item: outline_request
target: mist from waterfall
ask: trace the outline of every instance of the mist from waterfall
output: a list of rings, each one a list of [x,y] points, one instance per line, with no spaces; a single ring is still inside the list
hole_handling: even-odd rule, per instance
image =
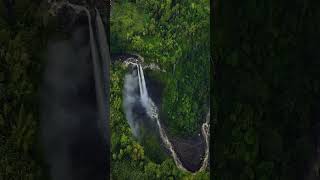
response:
[[[157,107],[150,97],[149,97],[143,69],[141,65],[136,63],[131,63],[138,69],[131,74],[127,74],[125,77],[124,90],[124,110],[129,124],[132,130],[133,135],[138,138],[139,136],[139,122],[137,122],[133,115],[134,110],[134,106],[137,102],[141,104],[145,111],[145,112],[150,119],[155,122],[156,125],[159,132],[160,137],[164,145],[170,152],[174,160],[177,167],[185,171],[187,171],[183,166],[166,134],[164,130],[161,125],[159,117],[158,109]],[[139,88],[139,96],[135,94],[137,88]]]
[[[139,124],[136,120],[134,116],[134,107],[139,100],[139,96],[136,93],[136,89],[137,89],[139,85],[137,76],[133,74],[126,74],[124,80],[123,99],[123,107],[125,114],[127,120],[129,124],[133,134],[135,137],[139,137]]]
[[[109,87],[107,86],[109,54],[106,37],[104,29],[99,12],[96,9],[96,15],[94,19],[86,7],[64,2],[52,3],[52,8],[57,12],[64,7],[71,7],[77,15],[84,11],[87,15],[88,21],[79,25],[75,25],[70,33],[71,37],[63,40],[49,40],[48,44],[47,61],[45,67],[41,89],[41,139],[43,145],[45,160],[48,166],[48,172],[52,180],[88,179],[97,180],[107,179],[109,173],[109,149],[108,139],[109,141],[107,96]]]
[[[145,109],[147,114],[152,118],[152,115],[156,113],[157,112],[152,112],[155,111],[155,106],[153,102],[152,103],[150,97],[149,99],[148,91],[147,91],[145,79],[143,70],[140,64],[135,65],[137,66],[138,76],[139,82],[140,96],[140,100],[142,105]]]

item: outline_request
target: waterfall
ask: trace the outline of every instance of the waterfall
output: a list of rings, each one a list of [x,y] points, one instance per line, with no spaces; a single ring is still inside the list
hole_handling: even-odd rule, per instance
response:
[[[59,9],[64,6],[68,6],[72,8],[77,14],[81,12],[86,12],[88,19],[88,24],[90,41],[90,45],[92,60],[94,76],[95,85],[96,93],[96,101],[97,99],[99,118],[98,125],[101,134],[109,145],[109,134],[108,111],[108,105],[109,87],[108,79],[110,59],[109,49],[105,32],[104,25],[103,25],[99,11],[95,8],[96,15],[93,24],[92,22],[92,18],[89,10],[85,7],[67,2],[64,1],[60,2],[53,2],[52,7]]]
[[[165,146],[170,152],[172,156],[177,167],[185,171],[188,171],[183,166],[175,151],[174,150],[173,146],[169,140],[169,139],[161,125],[159,118],[158,108],[156,106],[152,100],[148,95],[148,91],[147,91],[145,79],[143,70],[140,64],[136,64],[138,73],[138,77],[140,93],[140,98],[142,105],[145,109],[147,114],[151,119],[156,121],[157,127],[158,127],[160,136]]]
[[[101,127],[103,133],[102,133],[104,137],[108,143],[109,145],[109,139],[110,135],[109,130],[108,115],[109,107],[108,109],[109,89],[109,68],[110,60],[109,47],[107,41],[106,33],[104,27],[99,11],[95,8],[96,14],[96,18],[95,23],[96,21],[95,28],[96,26],[97,43],[99,47],[100,57],[99,65],[95,68],[101,70],[101,66],[102,67],[102,71],[98,73],[100,73],[99,79],[99,83],[97,84],[101,84],[100,91],[101,91],[97,99],[100,104],[101,119],[100,123],[101,123],[99,127]]]
[[[107,118],[108,117],[107,112],[107,98],[108,92],[107,94],[108,88],[105,82],[107,82],[108,63],[109,55],[106,37],[104,29],[99,12],[96,9],[96,30],[97,38],[95,38],[91,20],[91,16],[89,12],[86,8],[80,7],[87,13],[89,25],[90,41],[91,52],[93,64],[95,84],[96,93],[96,97],[98,104],[99,119],[98,126],[101,130],[102,135],[109,144],[109,138]],[[99,48],[100,49],[96,48],[98,43]],[[102,71],[101,69],[102,66]]]
[[[137,64],[138,73],[139,85],[140,91],[141,101],[143,105],[148,111],[147,113],[148,113],[150,108],[149,109],[148,103],[149,99],[148,92],[146,86],[146,84],[143,70],[140,64]]]
[[[158,108],[149,96],[148,93],[145,80],[143,69],[141,65],[136,63],[131,63],[137,67],[138,75],[138,84],[140,92],[140,100],[142,105],[145,109],[148,116],[153,120],[155,120],[159,131],[160,137],[162,141],[165,146],[170,152],[173,159],[178,168],[182,169],[180,170],[188,171],[187,169],[183,167],[182,163],[176,153],[171,142],[170,141],[164,129],[162,128],[159,117]],[[204,156],[204,160],[199,170],[200,171],[204,170],[207,166],[208,165],[209,149],[209,129],[210,111],[207,115],[205,124],[204,122],[201,129],[202,134],[205,139],[206,147],[205,155]]]
[[[81,12],[81,17],[87,18],[87,23],[79,25],[75,22],[75,31],[72,31],[72,37],[67,40],[62,40],[57,43],[50,42],[53,46],[48,47],[48,63],[45,74],[42,93],[43,102],[44,107],[41,107],[42,134],[44,150],[46,161],[50,167],[48,174],[53,180],[86,179],[103,179],[109,177],[109,149],[110,145],[109,141],[108,118],[108,101],[107,97],[109,89],[107,81],[109,71],[108,68],[110,60],[105,32],[99,12],[96,10],[95,17],[86,7],[77,5],[64,1],[52,2],[52,11],[57,14],[61,11],[71,11],[76,13],[67,14],[72,18]],[[71,7],[66,9],[63,7]],[[94,87],[95,92],[92,91]],[[81,30],[80,34],[77,33]]]
[[[143,95],[142,94],[143,92],[142,87],[141,83],[142,84],[141,82],[140,71],[139,65],[137,63],[136,67],[137,65],[138,76],[139,88],[140,92],[139,90],[140,94],[141,98]]]

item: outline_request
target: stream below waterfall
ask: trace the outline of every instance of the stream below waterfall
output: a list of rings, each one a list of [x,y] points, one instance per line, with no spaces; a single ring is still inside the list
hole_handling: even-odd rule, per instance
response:
[[[205,121],[201,127],[201,135],[193,137],[186,139],[174,137],[169,137],[166,132],[166,128],[162,123],[160,119],[159,104],[154,102],[155,97],[150,96],[149,89],[146,81],[144,69],[139,61],[133,58],[129,58],[130,62],[124,60],[124,64],[132,66],[132,72],[128,73],[125,78],[124,86],[124,101],[132,100],[138,102],[143,108],[146,114],[151,121],[156,125],[162,144],[168,152],[173,159],[178,168],[185,171],[194,172],[205,170],[208,165],[209,157],[209,124],[210,114],[208,113]],[[128,107],[124,107],[125,111],[126,117],[130,126],[133,131],[134,136],[138,137],[139,127],[140,126],[136,120],[131,118],[133,113],[135,113],[136,109]]]

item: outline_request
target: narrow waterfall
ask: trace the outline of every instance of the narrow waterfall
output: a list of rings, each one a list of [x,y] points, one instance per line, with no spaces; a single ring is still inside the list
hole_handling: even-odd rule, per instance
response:
[[[96,26],[96,33],[94,33],[92,25],[91,16],[89,11],[85,8],[80,6],[81,7],[76,7],[86,12],[88,17],[89,30],[90,36],[90,43],[92,59],[94,72],[95,85],[96,93],[96,97],[98,104],[99,119],[98,126],[100,129],[101,134],[109,145],[109,135],[107,117],[108,117],[107,110],[107,95],[108,87],[106,87],[107,70],[108,66],[107,62],[109,53],[107,43],[106,37],[104,29],[99,12],[96,9],[96,20],[95,18]],[[98,44],[99,50],[97,47]]]
[[[100,58],[99,64],[100,66],[96,68],[102,70],[98,79],[100,82],[97,84],[101,84],[100,91],[100,95],[101,96],[97,97],[100,104],[101,120],[102,120],[100,126],[98,126],[102,128],[102,133],[104,137],[108,143],[109,145],[109,139],[110,135],[109,131],[108,114],[109,109],[108,105],[109,93],[109,70],[110,58],[109,47],[107,41],[106,33],[104,27],[99,11],[95,8],[96,14],[95,24],[96,30],[96,36],[98,47]]]
[[[109,145],[109,131],[108,114],[107,110],[109,90],[108,81],[109,66],[110,58],[109,49],[105,32],[104,25],[103,25],[99,11],[95,8],[96,15],[93,24],[91,15],[89,11],[86,7],[62,1],[61,3],[56,2],[51,5],[54,6],[58,9],[64,6],[68,6],[74,9],[76,13],[85,12],[88,18],[88,23],[90,42],[90,46],[92,59],[94,76],[96,93],[96,98],[98,105],[99,120],[98,125],[101,134]]]
[[[137,66],[138,77],[139,87],[140,92],[139,90],[140,93],[140,97],[144,96],[143,95],[142,93],[143,93],[142,87],[141,83],[142,85],[141,81],[140,70],[138,63],[136,66]]]
[[[173,157],[174,161],[178,168],[182,169],[180,170],[188,171],[183,165],[176,153],[171,142],[170,141],[164,129],[162,128],[159,117],[158,109],[155,104],[149,96],[148,93],[145,80],[143,69],[141,65],[139,64],[133,63],[131,63],[137,67],[138,75],[138,84],[140,92],[140,100],[142,105],[145,109],[147,114],[151,119],[156,121],[157,126],[159,130],[160,137],[165,146],[170,152],[172,157]],[[204,122],[201,129],[201,131],[203,136],[204,136],[206,144],[206,149],[204,157],[204,160],[199,170],[200,171],[204,170],[207,166],[208,165],[209,149],[209,127],[210,111],[207,115],[205,124]]]
[[[94,11],[89,12],[86,7],[73,4],[63,1],[58,2],[53,2],[51,7],[52,13],[58,17],[56,18],[77,19],[71,23],[73,27],[69,34],[71,36],[57,41],[54,39],[48,41],[48,50],[44,75],[43,82],[41,86],[41,140],[43,144],[44,156],[45,163],[48,163],[48,175],[54,180],[85,179],[104,179],[108,177],[110,173],[109,139],[108,120],[108,103],[106,95],[109,95],[106,80],[109,72],[106,67],[109,60],[107,43],[103,25],[99,13],[92,17]],[[60,15],[61,11],[67,11],[66,14]]]
[[[148,102],[149,98],[148,93],[146,86],[146,84],[143,70],[140,64],[138,66],[137,64],[138,73],[139,85],[140,91],[141,101],[144,107],[149,111],[150,107],[149,109]]]
[[[157,127],[158,127],[160,136],[165,146],[170,152],[172,156],[177,167],[185,171],[188,171],[183,166],[174,149],[165,132],[160,123],[158,112],[158,109],[152,100],[148,95],[148,91],[147,91],[145,79],[143,70],[140,64],[136,64],[138,73],[138,77],[140,93],[140,98],[142,105],[145,109],[147,114],[151,119],[156,121]]]

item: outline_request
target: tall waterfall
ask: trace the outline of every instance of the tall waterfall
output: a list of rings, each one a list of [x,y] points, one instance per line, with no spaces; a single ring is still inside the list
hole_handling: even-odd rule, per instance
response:
[[[142,106],[145,108],[147,114],[151,119],[156,121],[157,127],[158,127],[160,136],[165,146],[170,152],[174,160],[177,167],[185,171],[188,171],[183,166],[174,149],[165,132],[160,123],[158,112],[158,109],[155,104],[149,96],[148,93],[147,89],[143,70],[140,64],[136,64],[138,73],[138,77],[140,94],[140,98]]]
[[[100,128],[100,132],[109,145],[109,136],[110,138],[109,132],[108,113],[108,109],[109,83],[107,83],[109,78],[109,67],[110,61],[109,46],[108,48],[106,33],[101,18],[99,11],[95,8],[96,15],[92,23],[92,17],[89,11],[86,7],[74,4],[67,1],[63,1],[59,2],[54,1],[52,4],[52,8],[59,9],[64,6],[71,7],[77,14],[81,12],[86,12],[88,19],[88,24],[90,41],[90,45],[92,60],[94,76],[95,85],[96,93],[96,98],[98,106],[99,119],[98,126]]]
[[[109,177],[110,172],[109,151],[108,109],[108,100],[109,90],[107,78],[109,73],[108,68],[110,60],[105,32],[99,12],[89,11],[86,7],[73,4],[66,1],[54,1],[51,5],[51,13],[61,18],[69,18],[76,19],[80,13],[81,21],[77,20],[73,23],[74,27],[70,33],[71,37],[67,39],[59,40],[57,42],[49,40],[46,68],[43,83],[41,89],[41,105],[41,137],[43,144],[45,159],[48,164],[48,175],[54,180],[87,179],[105,179]],[[67,15],[58,15],[62,11],[68,11]],[[82,21],[83,17],[88,19],[86,24]]]
[[[99,11],[95,8],[96,14],[95,24],[96,30],[96,36],[97,42],[99,49],[98,49],[100,57],[99,66],[94,69],[100,69],[99,76],[99,82],[96,82],[96,84],[101,84],[99,95],[97,99],[100,105],[99,107],[100,107],[99,111],[101,112],[101,116],[100,127],[102,128],[102,132],[103,136],[109,144],[109,139],[110,135],[109,131],[108,114],[109,109],[108,105],[109,93],[109,70],[110,58],[109,47],[107,41],[106,33]]]
[[[146,89],[146,84],[143,70],[140,64],[137,64],[138,74],[139,83],[140,95],[141,101],[143,106],[147,109],[147,113],[150,113],[150,107],[148,105],[149,98],[147,88]]]
[[[149,98],[148,91],[146,85],[143,69],[141,65],[136,63],[130,63],[137,67],[138,77],[138,83],[140,94],[140,100],[142,105],[145,109],[147,114],[151,119],[155,121],[159,131],[160,137],[162,141],[166,148],[170,151],[171,155],[172,156],[177,167],[185,171],[188,171],[183,165],[176,153],[173,146],[168,137],[164,129],[162,128],[159,117],[158,109],[157,107],[150,97]],[[204,160],[199,170],[200,171],[204,170],[207,166],[208,165],[209,147],[209,142],[208,138],[209,132],[209,126],[210,113],[208,113],[206,118],[206,122],[202,125],[201,131],[203,136],[204,136],[206,144],[206,149],[204,157]]]

